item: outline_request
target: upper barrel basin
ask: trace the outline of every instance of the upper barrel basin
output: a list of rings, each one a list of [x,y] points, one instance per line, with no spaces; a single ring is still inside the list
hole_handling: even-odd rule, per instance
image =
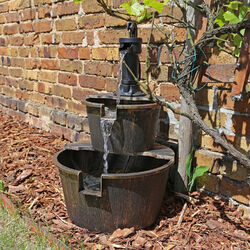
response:
[[[159,145],[155,145],[153,150],[128,155],[116,154],[111,153],[108,157],[109,170],[107,174],[103,174],[103,153],[99,151],[94,150],[91,145],[79,144],[70,144],[54,155],[54,163],[58,167],[62,184],[67,209],[69,216],[73,223],[79,226],[97,232],[111,232],[118,228],[132,227],[139,228],[144,228],[152,225],[157,218],[166,188],[169,170],[174,161],[174,152],[168,147]]]
[[[160,106],[145,97],[121,97],[119,102],[117,105],[117,98],[115,95],[108,94],[104,95],[89,95],[86,99],[86,105],[92,144],[94,149],[101,151],[104,151],[104,143],[103,136],[100,125],[102,119],[115,117],[115,121],[112,127],[111,133],[108,138],[107,147],[110,152],[125,154],[127,153],[142,152],[151,149],[154,143],[157,132],[158,121],[159,121]]]

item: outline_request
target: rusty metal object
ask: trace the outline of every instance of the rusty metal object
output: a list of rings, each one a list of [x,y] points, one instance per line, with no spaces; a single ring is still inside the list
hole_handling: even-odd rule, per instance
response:
[[[110,152],[121,153],[130,153],[144,151],[152,148],[157,131],[157,127],[159,118],[160,106],[144,97],[121,97],[120,104],[116,105],[116,97],[110,94],[104,95],[91,95],[87,97],[86,102],[88,118],[93,148],[100,151],[103,151],[103,138],[100,126],[101,118],[109,117],[111,112],[116,113],[116,119],[112,128],[111,134],[108,141],[108,148]]]
[[[241,49],[240,56],[238,60],[237,65],[235,72],[235,76],[234,79],[235,85],[233,85],[231,95],[232,100],[237,101],[243,100],[242,99],[242,92],[243,92],[249,77],[250,69],[250,29],[246,29]],[[250,14],[249,12],[248,18],[250,19]]]
[[[83,144],[69,144],[61,151],[54,156],[54,162],[59,169],[61,181],[63,186],[64,195],[69,216],[73,223],[79,226],[93,231],[110,232],[118,228],[132,227],[139,228],[144,228],[153,224],[159,212],[166,188],[169,170],[174,162],[174,153],[170,148],[161,145],[155,146],[154,150],[127,155],[109,154],[108,160],[109,164],[109,174],[102,174],[103,166],[102,161],[103,153],[98,151],[94,150],[92,146]],[[94,179],[94,185],[87,183],[87,179]]]

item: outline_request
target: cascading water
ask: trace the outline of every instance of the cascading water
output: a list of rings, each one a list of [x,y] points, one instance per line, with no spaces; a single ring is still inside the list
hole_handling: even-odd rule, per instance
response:
[[[108,153],[109,155],[108,142],[109,137],[111,134],[112,128],[114,123],[116,119],[114,118],[108,118],[104,117],[106,118],[101,118],[101,120],[100,124],[101,130],[103,137],[104,144],[103,148],[104,152],[103,157],[103,171],[106,175],[108,172]]]
[[[108,142],[109,137],[111,134],[112,128],[116,119],[117,115],[117,107],[120,103],[120,87],[122,79],[122,64],[124,60],[125,54],[126,56],[126,51],[122,51],[119,55],[118,69],[117,80],[117,90],[116,107],[115,111],[110,110],[108,107],[105,107],[105,117],[101,118],[101,120],[100,125],[104,143],[104,149],[103,147],[104,152],[103,157],[103,171],[106,175],[108,172],[108,153],[109,155]]]
[[[117,93],[116,104],[119,105],[120,103],[120,88],[122,81],[122,65],[125,57],[127,53],[127,51],[120,51],[119,54],[118,70],[117,77]]]

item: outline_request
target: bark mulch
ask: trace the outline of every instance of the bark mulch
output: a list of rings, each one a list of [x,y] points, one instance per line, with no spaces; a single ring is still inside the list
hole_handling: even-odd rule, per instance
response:
[[[170,194],[166,197],[162,206],[159,218],[151,228],[143,230],[135,230],[134,228],[118,229],[111,234],[96,233],[90,232],[86,229],[82,229],[72,224],[68,217],[58,171],[53,162],[53,155],[65,145],[68,141],[32,127],[13,118],[0,114],[0,176],[15,203],[23,213],[29,212],[34,221],[47,228],[56,238],[63,239],[69,247],[76,249],[85,247],[85,249],[200,249],[250,249],[249,242],[249,235],[250,221],[243,218],[241,212],[229,206],[227,202],[218,197],[210,197],[196,192],[191,195],[196,200],[185,205],[185,200]],[[181,221],[180,216],[186,206],[185,210]]]

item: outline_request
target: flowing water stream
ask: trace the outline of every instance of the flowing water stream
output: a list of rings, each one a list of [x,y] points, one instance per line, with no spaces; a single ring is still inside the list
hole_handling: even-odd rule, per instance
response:
[[[118,68],[117,78],[116,107],[115,111],[109,110],[108,107],[105,107],[105,117],[101,118],[100,125],[104,143],[103,166],[103,173],[107,174],[108,172],[108,153],[109,155],[108,141],[111,134],[112,128],[116,119],[117,115],[117,107],[120,103],[120,87],[122,79],[122,66],[124,58],[126,54],[126,50],[124,53],[124,51],[119,53],[119,57]]]

